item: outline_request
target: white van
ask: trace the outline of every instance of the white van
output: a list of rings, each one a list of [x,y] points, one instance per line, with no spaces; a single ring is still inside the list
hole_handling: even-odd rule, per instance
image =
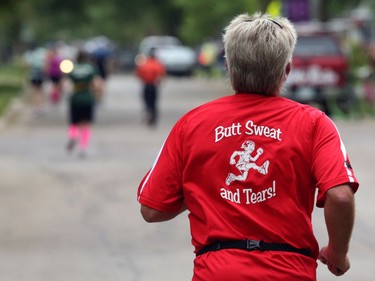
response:
[[[182,75],[191,75],[193,71],[197,64],[197,56],[195,52],[192,48],[182,45],[181,41],[177,38],[172,36],[148,36],[143,39],[140,44],[139,51],[140,55],[147,55],[151,48],[156,48],[156,57],[165,65],[166,69],[169,74]]]

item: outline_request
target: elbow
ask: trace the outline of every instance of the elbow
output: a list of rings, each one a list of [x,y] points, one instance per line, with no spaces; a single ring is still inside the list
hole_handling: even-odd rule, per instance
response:
[[[141,207],[141,214],[144,220],[149,223],[158,222],[159,220],[159,211],[156,210],[143,205]]]
[[[142,211],[142,216],[144,220],[148,223],[152,223],[157,222],[157,219],[156,221],[155,216],[153,216],[147,213],[143,213]]]
[[[162,212],[158,210],[150,208],[146,206],[142,205],[141,208],[141,213],[143,217],[144,220],[149,223],[160,222],[167,221],[172,219],[185,209],[183,208],[178,212]]]
[[[334,187],[327,191],[326,198],[326,203],[331,204],[337,206],[341,206],[354,207],[354,194],[352,190],[349,185],[339,185],[341,186]]]

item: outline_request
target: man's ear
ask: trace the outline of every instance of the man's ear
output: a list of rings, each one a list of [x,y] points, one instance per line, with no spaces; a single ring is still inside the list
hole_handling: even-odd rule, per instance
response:
[[[291,63],[290,62],[286,65],[285,72],[284,81],[286,81],[288,77],[291,70]]]
[[[289,62],[286,67],[285,72],[287,76],[288,76],[291,70],[291,63]]]

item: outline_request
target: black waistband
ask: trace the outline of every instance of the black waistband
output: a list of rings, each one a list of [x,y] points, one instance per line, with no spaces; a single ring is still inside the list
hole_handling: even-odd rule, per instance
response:
[[[254,240],[232,240],[234,241],[229,241],[217,242],[213,243],[202,248],[195,256],[199,256],[210,251],[216,251],[224,249],[241,249],[249,251],[258,250],[263,251],[267,250],[272,251],[280,251],[293,252],[301,254],[309,257],[312,255],[308,249],[299,249],[287,244],[275,243],[270,243],[262,241]]]

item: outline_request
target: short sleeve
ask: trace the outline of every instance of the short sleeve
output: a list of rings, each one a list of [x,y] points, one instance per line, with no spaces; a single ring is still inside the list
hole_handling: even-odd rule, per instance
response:
[[[181,130],[182,122],[178,122],[171,131],[163,145],[152,167],[142,180],[138,188],[138,201],[142,204],[162,212],[174,212],[180,210],[183,203],[182,176],[181,166],[182,158],[182,145],[183,139],[181,135]]]
[[[359,185],[350,162],[345,146],[341,138],[338,130],[332,121],[326,115],[322,115],[317,120],[313,138],[313,150],[312,152],[313,156],[312,171],[315,178],[318,191],[317,201],[316,205],[319,207],[323,207],[327,190],[333,187],[343,184],[349,184],[355,193]]]

